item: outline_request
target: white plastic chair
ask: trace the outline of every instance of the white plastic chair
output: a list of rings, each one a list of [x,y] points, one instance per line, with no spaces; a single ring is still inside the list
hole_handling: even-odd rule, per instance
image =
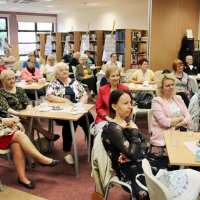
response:
[[[162,70],[157,70],[159,71],[155,71],[154,76],[155,80],[157,80],[160,76],[162,74]]]
[[[189,77],[189,79],[188,86],[190,90],[191,88],[191,90],[194,95],[197,91],[198,93],[198,84],[196,80],[197,79],[192,78],[194,77]]]
[[[151,200],[173,200],[173,199],[167,187],[152,174],[151,166],[150,165],[148,160],[147,159],[143,159],[142,162],[142,166],[145,176],[145,178],[149,194]]]

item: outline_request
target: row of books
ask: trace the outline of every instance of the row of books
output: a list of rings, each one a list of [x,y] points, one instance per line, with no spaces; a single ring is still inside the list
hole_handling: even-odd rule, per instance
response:
[[[125,31],[116,31],[115,34],[116,40],[125,40]]]
[[[91,43],[89,47],[89,50],[93,51],[97,51],[97,45],[96,45],[92,43]]]
[[[90,34],[89,36],[89,40],[93,41],[97,40],[97,35],[95,34]]]
[[[118,62],[119,60],[122,64],[123,66],[125,63],[125,55],[118,55]]]
[[[124,53],[125,51],[125,43],[117,43],[116,46],[116,52],[120,53]]]
[[[135,53],[131,54],[131,61],[132,65],[137,65],[138,61],[143,58],[147,58],[147,54],[139,53]]]

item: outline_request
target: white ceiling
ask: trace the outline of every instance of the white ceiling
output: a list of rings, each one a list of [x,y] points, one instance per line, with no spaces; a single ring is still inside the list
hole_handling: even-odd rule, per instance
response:
[[[58,14],[70,12],[87,9],[92,9],[100,7],[107,7],[117,5],[124,4],[135,1],[142,1],[140,0],[0,0],[0,11],[11,12],[20,12],[37,13],[54,14]]]

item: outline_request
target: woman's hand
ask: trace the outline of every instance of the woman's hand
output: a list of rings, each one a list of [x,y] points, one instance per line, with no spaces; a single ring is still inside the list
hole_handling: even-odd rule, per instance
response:
[[[12,127],[16,125],[19,121],[20,120],[16,117],[12,117],[14,118],[2,118],[2,123],[7,126],[10,127]]]
[[[126,128],[134,128],[138,129],[137,125],[131,120],[126,124]]]
[[[118,162],[121,163],[126,163],[132,161],[126,157],[127,156],[122,153],[120,153],[120,155],[118,159]]]

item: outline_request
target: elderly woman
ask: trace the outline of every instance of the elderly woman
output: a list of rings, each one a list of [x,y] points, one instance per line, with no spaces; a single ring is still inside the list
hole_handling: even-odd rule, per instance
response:
[[[80,57],[80,64],[76,66],[76,79],[82,83],[87,85],[90,91],[94,91],[93,92],[96,96],[97,92],[96,85],[96,80],[91,69],[90,68],[87,64],[88,55],[84,54]]]
[[[44,67],[43,75],[46,77],[47,81],[51,81],[54,80],[55,76],[56,64],[56,59],[54,55],[52,54],[48,56],[47,59],[47,63]]]
[[[1,73],[1,80],[4,88],[0,89],[0,104],[2,108],[10,113],[15,115],[20,116],[20,111],[31,108],[31,105],[29,105],[29,100],[25,92],[22,88],[18,87],[16,87],[15,75],[13,71],[9,69],[5,70]],[[48,131],[47,131],[41,127],[41,126],[35,118],[33,121],[33,128],[45,136],[46,139],[50,141],[55,141],[61,136],[57,135],[54,135]],[[28,127],[29,125],[29,120],[22,118],[21,119],[22,123]]]
[[[173,66],[173,73],[176,79],[176,94],[181,96],[184,101],[186,106],[188,107],[189,103],[190,90],[188,86],[189,82],[189,77],[184,71],[183,73],[184,66],[183,62],[181,60],[177,59],[173,62],[172,68]]]
[[[56,79],[49,84],[46,93],[47,97],[47,101],[48,100],[52,102],[64,103],[66,102],[70,104],[73,103],[87,103],[88,98],[86,92],[81,84],[77,81],[70,78],[69,77],[69,70],[68,66],[64,63],[57,63],[56,66]],[[62,130],[63,142],[63,149],[66,153],[64,158],[67,163],[69,164],[73,164],[74,162],[73,158],[71,154],[72,135],[71,134],[69,121],[61,120],[55,120],[57,123],[63,126]],[[88,133],[86,120],[84,115],[76,122],[74,122],[74,124],[75,130],[78,125],[82,127],[86,135],[86,137]],[[92,116],[89,112],[88,115],[90,124],[94,121]]]
[[[15,61],[15,58],[11,55],[11,51],[9,50],[7,50],[3,53],[5,53],[5,56],[3,58],[4,63],[8,68],[13,69]]]
[[[0,149],[5,149],[9,148],[12,150],[13,160],[15,166],[17,171],[18,177],[18,183],[25,187],[29,189],[33,189],[35,188],[35,184],[26,177],[25,170],[25,162],[24,153],[30,156],[34,159],[38,161],[41,165],[46,166],[52,167],[58,164],[58,160],[54,160],[45,156],[42,155],[35,147],[31,142],[27,135],[24,133],[22,129],[20,129],[19,119],[17,117],[13,117],[11,118],[0,118]]]
[[[144,58],[138,61],[139,68],[127,82],[131,83],[131,82],[139,84],[141,84],[145,81],[149,81],[147,82],[151,84],[155,83],[155,81],[154,74],[152,70],[148,69],[148,63],[149,63],[147,59]]]
[[[112,53],[110,56],[110,60],[108,62],[107,60],[106,67],[112,64],[112,65],[116,65],[119,69],[122,69],[122,63],[119,61],[117,61],[117,54],[116,53]]]
[[[34,67],[39,69],[40,68],[40,64],[37,60],[36,62],[36,58],[34,52],[29,52],[28,56],[28,60],[23,62],[22,67],[24,68],[28,67],[28,62],[30,61],[27,61],[33,58],[35,58],[35,60]]]
[[[98,99],[97,97],[96,106],[96,111],[97,115],[95,121],[95,133],[97,134],[102,131],[103,126],[111,119],[108,116],[108,105],[111,91],[116,90],[124,90],[129,91],[129,89],[128,87],[124,85],[119,83],[120,79],[120,69],[115,65],[109,65],[106,69],[105,76],[108,82],[108,84],[104,86],[99,88]]]
[[[151,143],[156,146],[164,146],[165,144],[164,138],[163,135],[163,131],[169,130],[172,127],[176,127],[187,126],[191,127],[191,117],[182,99],[179,95],[175,95],[175,86],[176,84],[174,76],[171,74],[162,74],[160,78],[160,79],[157,80],[156,88],[157,86],[157,97],[155,97],[152,101],[152,115],[153,113],[152,122],[152,126],[151,131],[152,129]]]
[[[35,66],[36,60],[35,58],[29,58],[28,61],[28,66],[21,71],[21,79],[26,81],[27,82],[38,82],[38,78],[39,79],[43,78],[43,76],[39,69],[38,70]],[[28,96],[31,100],[35,100],[35,92],[32,90],[26,90],[26,92]],[[41,96],[45,95],[45,93],[43,89],[39,89],[41,90],[37,90],[38,97]]]

